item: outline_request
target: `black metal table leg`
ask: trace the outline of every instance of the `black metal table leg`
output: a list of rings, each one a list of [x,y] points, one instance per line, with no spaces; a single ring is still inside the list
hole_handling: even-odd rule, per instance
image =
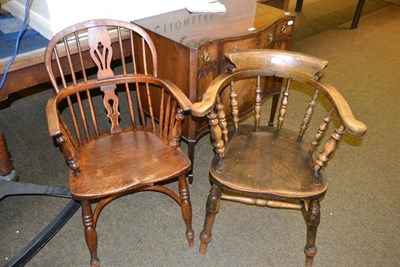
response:
[[[297,0],[296,3],[295,11],[297,12],[301,12],[302,10],[303,0]]]
[[[355,29],[359,26],[358,25],[362,12],[365,2],[365,0],[359,0],[357,5],[356,9],[352,22],[351,29]],[[295,11],[298,12],[302,12],[303,0],[297,0],[296,3]]]
[[[358,25],[361,15],[365,2],[365,0],[359,0],[357,6],[353,19],[351,27],[351,29],[355,29],[359,26]]]

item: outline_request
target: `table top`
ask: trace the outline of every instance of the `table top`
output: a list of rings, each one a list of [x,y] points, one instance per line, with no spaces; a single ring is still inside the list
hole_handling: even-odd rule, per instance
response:
[[[226,6],[226,12],[222,13],[191,13],[185,9],[178,10],[138,20],[132,22],[142,27],[190,48],[196,49],[203,44],[212,41],[227,38],[246,35],[263,29],[282,17],[293,16],[291,13],[258,2],[254,0],[221,0],[220,2]]]

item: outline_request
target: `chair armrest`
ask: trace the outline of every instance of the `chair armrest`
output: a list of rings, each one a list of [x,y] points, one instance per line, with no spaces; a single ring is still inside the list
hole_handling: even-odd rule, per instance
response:
[[[46,107],[46,114],[48,126],[48,130],[49,134],[51,137],[55,137],[61,135],[61,129],[59,120],[58,116],[57,101],[57,95],[53,95],[48,101]]]
[[[191,108],[191,114],[194,116],[199,117],[203,117],[207,115],[214,108],[216,101],[217,97],[222,89],[231,81],[234,74],[227,73],[219,75],[215,80],[214,79],[207,89],[203,96],[201,101],[199,102],[194,103]]]
[[[345,127],[347,131],[354,135],[359,136],[363,136],[367,130],[367,126],[362,122],[356,119],[353,114],[350,107],[344,97],[330,84],[318,82],[320,88],[324,93],[328,99],[329,99],[336,109],[340,120]]]

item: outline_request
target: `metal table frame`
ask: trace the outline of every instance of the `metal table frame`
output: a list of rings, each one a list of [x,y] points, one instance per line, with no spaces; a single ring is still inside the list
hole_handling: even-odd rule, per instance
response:
[[[359,0],[353,18],[351,26],[351,29],[356,29],[358,26],[361,15],[365,2],[365,0]],[[304,0],[297,0],[295,10],[296,12],[300,12],[302,11],[303,1]]]
[[[49,224],[6,265],[11,267],[16,266],[22,266],[26,263],[44,247],[52,238],[66,223],[79,208],[81,203],[71,200],[64,208]],[[19,182],[11,180],[0,180],[0,200],[8,196],[29,195],[43,195],[55,197],[71,198],[69,187],[61,187]]]

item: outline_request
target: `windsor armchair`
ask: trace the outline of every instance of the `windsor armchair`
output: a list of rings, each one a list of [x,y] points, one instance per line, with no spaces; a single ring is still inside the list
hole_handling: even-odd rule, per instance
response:
[[[153,42],[141,28],[130,23],[112,20],[90,20],[70,27],[60,32],[50,40],[45,55],[45,63],[55,94],[49,99],[46,109],[49,133],[58,142],[69,168],[69,182],[71,193],[74,199],[81,202],[85,238],[91,257],[90,266],[99,266],[100,262],[97,253],[97,238],[96,225],[102,209],[113,200],[124,195],[140,191],[155,191],[164,193],[174,199],[180,207],[186,228],[186,235],[190,247],[193,247],[192,212],[188,187],[185,177],[190,168],[190,161],[179,146],[181,126],[185,113],[189,111],[191,103],[183,93],[171,82],[157,77],[157,57]],[[164,185],[166,181],[171,182],[177,178],[179,187],[178,194]],[[112,58],[116,53],[121,60],[117,67],[113,66]],[[96,72],[89,72],[93,65]],[[96,202],[96,208],[91,209]]]
[[[279,208],[300,209],[304,216],[307,227],[307,239],[304,251],[306,255],[306,266],[311,266],[317,250],[315,244],[317,230],[320,220],[320,200],[326,192],[328,187],[327,178],[323,169],[346,131],[357,136],[362,136],[367,128],[363,123],[355,119],[346,101],[334,87],[319,81],[320,72],[327,65],[326,61],[299,53],[270,50],[256,50],[226,54],[227,59],[235,66],[231,73],[222,74],[214,80],[205,93],[201,102],[193,104],[191,112],[195,116],[208,116],[214,154],[209,171],[212,187],[207,200],[204,227],[200,237],[200,253],[205,254],[212,237],[211,231],[220,203],[220,198],[250,204]],[[276,127],[263,125],[261,95],[262,82],[264,76],[273,76],[285,79]],[[242,95],[234,88],[237,82],[252,82],[255,76],[254,123],[249,119],[240,122],[238,118],[238,95]],[[324,136],[335,113],[337,117],[337,126],[317,156],[316,151]],[[295,89],[307,94],[307,98],[297,98],[289,106],[289,97]],[[224,117],[228,105],[233,116],[233,123],[229,125]],[[299,100],[306,100],[306,104],[301,109],[299,115],[295,114]],[[221,102],[221,94],[231,95],[228,103]],[[322,122],[314,125],[311,120],[312,116]],[[318,128],[317,132],[311,133],[308,129],[312,126]],[[325,111],[328,105],[329,111],[321,116],[317,111]],[[312,138],[311,142],[307,141],[307,134]],[[289,115],[297,115],[297,121],[293,118]]]

